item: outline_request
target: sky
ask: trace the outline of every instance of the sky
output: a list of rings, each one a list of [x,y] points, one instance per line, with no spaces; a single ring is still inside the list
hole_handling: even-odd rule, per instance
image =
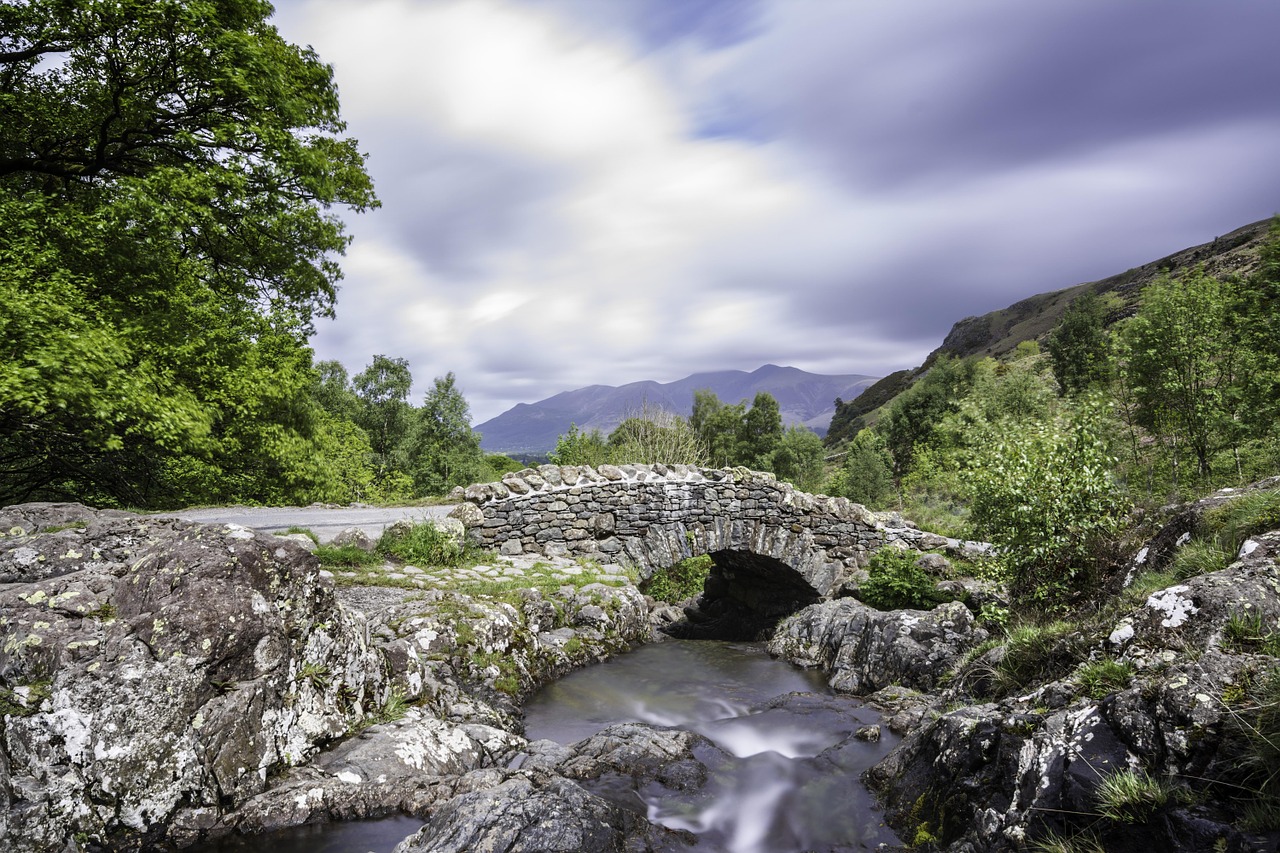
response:
[[[348,220],[351,236],[334,321],[321,321],[312,342],[319,359],[338,359],[354,375],[378,353],[409,360],[417,404],[434,378],[453,371],[478,424],[516,405],[587,385],[676,380],[697,372],[789,365],[816,373],[881,375],[920,364],[959,319],[1004,307],[1027,296],[1109,276],[1280,212],[1280,3],[1265,0],[490,0],[277,0],[276,28],[332,65],[349,134],[359,140],[383,207]]]

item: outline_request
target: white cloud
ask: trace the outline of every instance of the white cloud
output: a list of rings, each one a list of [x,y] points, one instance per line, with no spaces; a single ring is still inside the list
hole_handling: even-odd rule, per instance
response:
[[[358,371],[375,352],[409,358],[421,394],[432,378],[454,370],[479,422],[511,406],[588,384],[677,379],[692,372],[780,363],[828,373],[884,372],[918,364],[954,320],[1039,292],[1115,272],[1274,212],[1280,183],[1271,167],[1280,125],[1253,115],[1237,90],[1267,79],[1234,71],[1221,82],[1234,97],[1204,100],[1205,119],[1165,103],[1159,84],[1171,73],[1168,44],[1151,45],[1151,62],[1116,51],[1153,23],[1103,4],[1053,3],[1038,13],[998,0],[973,5],[773,1],[747,36],[725,47],[668,32],[659,47],[631,30],[645,2],[600,8],[590,0],[372,0],[283,0],[277,23],[288,40],[311,44],[335,69],[345,116],[369,159],[385,208],[356,220],[336,322],[321,327],[316,350]],[[1188,56],[1187,80],[1230,65],[1209,47]],[[1077,88],[1082,54],[1105,64]],[[1058,28],[1081,42],[1048,57]],[[1068,96],[1069,109],[1037,100],[1042,91]],[[1089,27],[1099,15],[1114,28]]]

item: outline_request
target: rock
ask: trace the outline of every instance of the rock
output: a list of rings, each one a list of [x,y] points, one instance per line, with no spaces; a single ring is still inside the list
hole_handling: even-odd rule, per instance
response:
[[[879,742],[881,735],[881,727],[878,725],[865,726],[859,729],[854,733],[854,737],[859,740],[867,742]]]
[[[770,653],[804,666],[821,666],[834,689],[863,695],[895,683],[921,690],[932,690],[968,649],[987,639],[987,632],[978,626],[971,612],[960,602],[947,602],[928,612],[907,610],[880,612],[849,598],[814,604],[782,622],[767,645]]]
[[[380,656],[367,646],[363,621],[344,610],[320,575],[316,559],[299,546],[234,526],[203,526],[179,520],[84,511],[82,529],[4,537],[0,542],[0,620],[5,632],[0,660],[0,688],[30,697],[26,709],[6,716],[0,753],[0,790],[14,792],[0,818],[0,833],[15,852],[61,850],[71,835],[121,847],[162,840],[173,824],[210,822],[265,790],[269,776],[312,757],[322,744],[342,734],[389,693]],[[24,506],[4,511],[42,531],[67,515],[64,507]]]
[[[915,564],[924,571],[935,576],[945,576],[950,573],[952,568],[951,563],[946,557],[938,554],[927,553],[921,555],[916,559]]]
[[[475,504],[469,503],[461,503],[451,511],[447,517],[457,519],[466,528],[478,527],[484,524],[484,514]]]
[[[637,813],[624,810],[590,794],[568,779],[514,770],[496,786],[487,784],[474,791],[463,793],[437,806],[428,825],[396,846],[394,853],[581,853],[588,850],[603,853],[656,848],[655,840],[676,834],[652,825]]]
[[[1133,649],[1198,648],[1222,643],[1224,627],[1232,617],[1257,618],[1265,626],[1280,626],[1280,574],[1277,570],[1277,557],[1280,553],[1280,530],[1253,537],[1254,548],[1226,569],[1194,577],[1151,594],[1142,606],[1122,619],[1111,633],[1108,644],[1119,650]]]
[[[367,552],[374,552],[377,543],[362,529],[358,527],[349,527],[338,533],[330,543],[334,547],[344,547],[351,546]]]
[[[274,534],[280,539],[291,542],[301,547],[309,552],[314,553],[318,546],[315,541],[305,534],[299,533],[284,533],[282,534]]]
[[[623,723],[610,726],[571,747],[569,756],[561,759],[554,769],[562,775],[577,780],[596,780],[608,773],[628,777],[636,789],[647,781],[656,781],[668,787],[680,790],[698,789],[707,781],[707,767],[694,753],[695,748],[717,752],[718,748],[701,735],[680,729],[660,729],[639,723]]]

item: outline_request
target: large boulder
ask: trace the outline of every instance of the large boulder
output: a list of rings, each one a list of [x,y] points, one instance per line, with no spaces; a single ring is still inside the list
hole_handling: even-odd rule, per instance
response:
[[[817,666],[827,673],[833,689],[865,695],[895,683],[920,690],[933,690],[945,674],[951,671],[965,652],[988,638],[987,632],[978,625],[972,613],[960,602],[947,602],[930,611],[903,610],[882,612],[849,598],[815,604],[781,622],[767,646],[770,653],[803,666]]]
[[[204,526],[172,519],[99,512],[78,506],[41,504],[7,508],[0,520],[8,534],[0,538],[0,688],[7,711],[0,736],[0,836],[12,851],[62,850],[75,840],[107,846],[148,846],[170,837],[189,837],[267,787],[269,777],[308,759],[390,696],[380,656],[367,645],[362,621],[339,606],[314,557],[298,545],[236,526]]]
[[[462,793],[436,807],[427,826],[395,847],[395,853],[580,853],[587,850],[608,853],[672,848],[659,840],[678,834],[649,823],[641,814],[621,808],[587,792],[573,782],[558,776],[520,770],[506,772],[496,785],[491,778],[494,772],[478,771],[481,778],[473,790]]]

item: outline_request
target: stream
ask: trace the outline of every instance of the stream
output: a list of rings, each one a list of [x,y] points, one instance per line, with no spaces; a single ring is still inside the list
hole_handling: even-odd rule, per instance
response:
[[[574,673],[544,688],[524,708],[528,739],[546,738],[568,745],[617,722],[638,722],[689,729],[705,736],[728,756],[709,750],[698,756],[712,770],[707,784],[695,793],[674,791],[655,783],[638,791],[599,789],[586,782],[587,789],[643,812],[654,822],[697,834],[697,849],[738,853],[773,853],[847,851],[901,843],[881,822],[881,814],[860,780],[862,772],[881,760],[899,739],[885,730],[877,743],[855,739],[857,730],[879,723],[879,713],[855,700],[833,695],[821,675],[769,657],[758,643],[672,640],[654,644]]]
[[[879,724],[879,713],[854,699],[833,694],[821,675],[769,657],[757,643],[667,640],[575,672],[543,688],[525,707],[527,737],[571,744],[616,723],[635,722],[688,729],[703,735],[718,748],[695,749],[695,757],[709,768],[705,785],[683,792],[652,782],[639,788],[627,777],[582,783],[584,788],[673,829],[685,830],[697,836],[697,846],[677,848],[712,853],[839,853],[901,844],[883,822],[872,797],[860,781],[862,773],[886,755],[899,739],[884,729],[878,740],[860,740],[854,733]],[[338,853],[348,851],[386,853],[423,824],[420,820],[398,817],[297,828],[257,837],[226,838],[199,848],[202,853]]]

